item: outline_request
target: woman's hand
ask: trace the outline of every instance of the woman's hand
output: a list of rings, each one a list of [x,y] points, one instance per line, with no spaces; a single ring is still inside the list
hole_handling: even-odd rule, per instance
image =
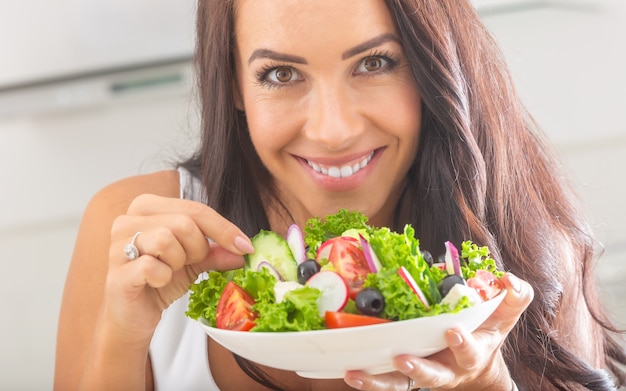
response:
[[[427,388],[432,390],[441,389],[453,389],[460,386],[465,390],[499,390],[508,391],[513,389],[513,385],[499,348],[533,298],[533,289],[529,284],[510,274],[505,274],[502,279],[507,290],[506,297],[493,314],[472,334],[460,329],[447,330],[446,337],[448,348],[425,359],[404,354],[395,358],[393,364],[398,372],[376,375],[372,375],[359,371],[348,372],[344,378],[347,384],[357,389],[374,391],[391,390],[405,391],[410,389]]]
[[[141,195],[132,202],[126,214],[116,218],[112,228],[108,270],[101,318],[119,331],[140,338],[149,338],[156,327],[163,310],[189,290],[190,285],[203,271],[232,269],[243,266],[243,254],[254,251],[251,242],[236,226],[202,203],[186,200],[148,195]],[[124,246],[133,239],[139,256],[131,261],[124,252]]]

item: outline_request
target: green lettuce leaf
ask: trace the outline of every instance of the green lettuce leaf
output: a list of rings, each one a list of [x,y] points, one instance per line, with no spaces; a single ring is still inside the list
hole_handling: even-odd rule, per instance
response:
[[[369,230],[370,228],[367,224],[368,218],[362,213],[357,211],[351,212],[345,209],[341,209],[336,214],[327,216],[323,219],[316,217],[308,220],[304,229],[305,236],[304,239],[308,258],[315,259],[316,252],[321,243],[333,237],[340,236],[346,231],[352,229],[362,229]]]
[[[499,278],[505,273],[502,271],[497,269],[497,265],[494,259],[491,258],[489,250],[487,246],[479,246],[468,240],[463,242],[460,255],[465,261],[461,268],[464,278],[467,279],[474,277],[476,270],[486,270],[492,273]]]
[[[217,305],[222,292],[226,284],[229,280],[228,276],[223,273],[215,271],[208,272],[208,278],[195,283],[190,286],[190,294],[188,308],[186,315],[195,320],[203,318],[212,326],[215,327],[215,317]]]
[[[235,282],[255,300],[255,302],[269,302],[275,300],[273,287],[278,280],[267,268],[261,268],[259,271],[247,270],[234,279]]]
[[[388,228],[375,228],[370,234],[370,245],[379,258],[383,267],[397,271],[403,265],[414,279],[427,298],[429,304],[434,304],[441,301],[441,296],[437,287],[437,282],[433,277],[431,273],[430,267],[423,257],[419,247],[419,241],[415,236],[414,228],[407,224],[402,234],[393,232]]]
[[[259,315],[256,321],[256,325],[249,331],[258,332],[275,332],[298,331],[317,330],[325,328],[323,320],[318,314],[317,299],[320,297],[321,293],[318,289],[306,286],[295,290],[287,292],[283,301],[277,304],[274,300],[263,300],[254,304],[253,308]]]

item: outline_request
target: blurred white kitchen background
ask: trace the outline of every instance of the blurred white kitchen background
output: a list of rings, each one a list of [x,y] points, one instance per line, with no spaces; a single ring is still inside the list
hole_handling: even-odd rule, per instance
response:
[[[93,193],[110,182],[125,176],[161,169],[194,148],[198,127],[190,62],[193,46],[194,0],[90,0],[6,0],[0,1],[0,230],[1,296],[5,302],[0,330],[0,390],[44,390],[52,387],[57,318],[64,280],[82,210]],[[474,0],[479,12],[506,52],[522,97],[540,124],[546,129],[576,184],[605,252],[596,271],[605,301],[626,327],[626,176],[626,0],[568,0],[556,1]]]

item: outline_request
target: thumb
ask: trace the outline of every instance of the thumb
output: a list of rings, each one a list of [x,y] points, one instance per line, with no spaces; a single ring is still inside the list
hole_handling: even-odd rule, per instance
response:
[[[499,323],[498,328],[510,331],[514,326],[522,314],[534,298],[534,290],[530,284],[520,279],[511,273],[505,273],[501,279],[507,290],[506,296],[494,314],[494,316],[490,318]]]
[[[204,260],[194,265],[194,269],[199,270],[201,272],[213,270],[222,271],[237,269],[243,267],[245,263],[244,256],[233,253],[216,243],[212,242],[210,245],[210,249]]]

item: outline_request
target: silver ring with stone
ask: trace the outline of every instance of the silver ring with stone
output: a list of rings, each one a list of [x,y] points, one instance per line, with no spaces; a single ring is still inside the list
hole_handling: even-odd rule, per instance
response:
[[[139,256],[139,251],[137,247],[135,246],[135,242],[137,238],[141,233],[140,231],[135,233],[131,240],[131,242],[125,245],[123,250],[128,260],[132,261],[138,258]]]

